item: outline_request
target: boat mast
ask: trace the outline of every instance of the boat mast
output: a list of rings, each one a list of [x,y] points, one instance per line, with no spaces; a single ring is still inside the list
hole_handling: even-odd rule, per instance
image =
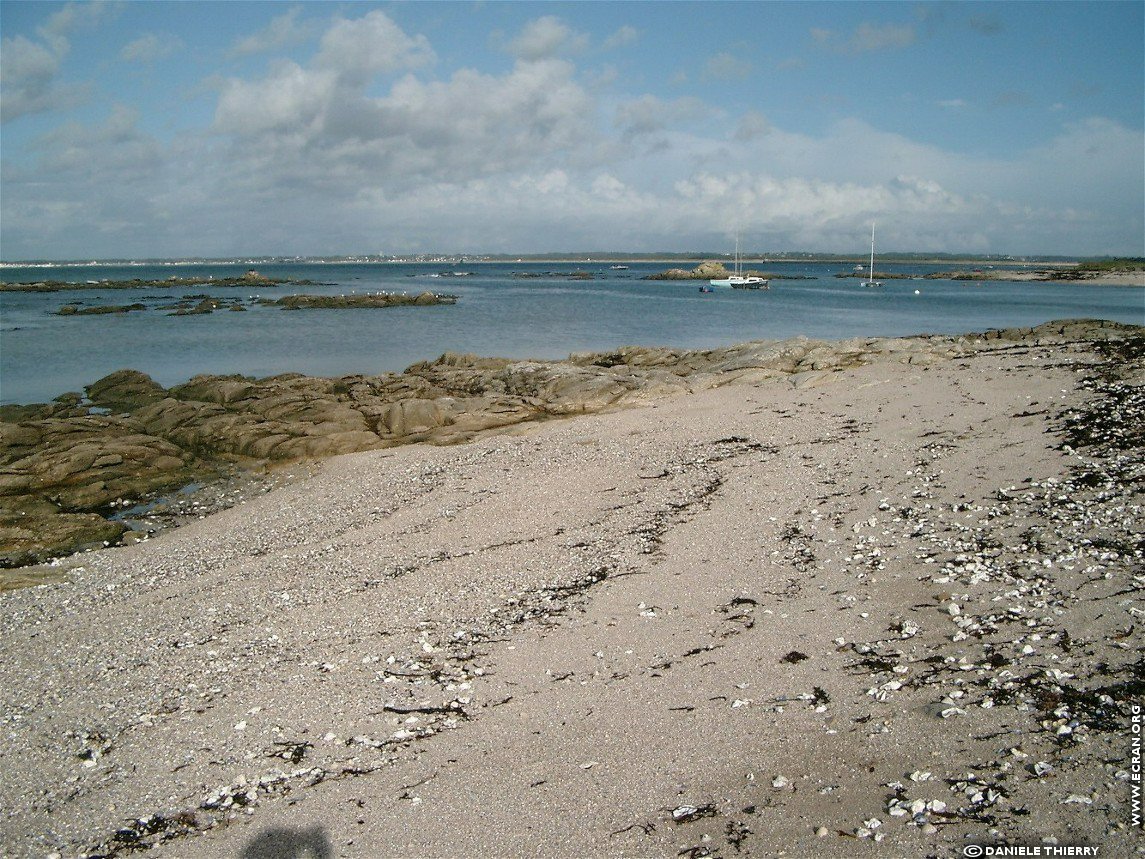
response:
[[[872,226],[871,251],[870,258],[869,280],[873,282],[875,277],[874,272],[875,233],[875,225],[873,221]]]

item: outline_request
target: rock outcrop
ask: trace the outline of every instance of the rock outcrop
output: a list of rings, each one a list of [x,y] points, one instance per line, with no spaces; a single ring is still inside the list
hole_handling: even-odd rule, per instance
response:
[[[643,280],[704,280],[726,278],[731,274],[721,261],[704,261],[694,268],[690,270],[675,268],[659,273],[646,276]],[[743,272],[744,275],[757,276],[771,279],[776,276],[753,270]]]
[[[415,442],[454,444],[514,424],[628,407],[687,392],[736,383],[787,377],[797,388],[827,383],[838,370],[884,360],[922,366],[1006,343],[1143,337],[1141,327],[1081,320],[957,337],[858,338],[827,342],[801,338],[754,342],[709,351],[627,347],[604,353],[574,354],[564,361],[516,361],[452,353],[410,366],[402,373],[322,379],[290,373],[261,379],[238,376],[198,376],[168,390],[138,370],[119,370],[87,386],[86,399],[70,393],[49,404],[0,407],[0,566],[18,566],[119,539],[127,528],[102,516],[146,497],[238,468],[247,469]]]
[[[457,296],[426,291],[415,296],[399,293],[376,293],[326,296],[328,295],[293,295],[266,302],[292,310],[307,309],[385,308],[399,306],[430,306],[444,304],[456,304]]]

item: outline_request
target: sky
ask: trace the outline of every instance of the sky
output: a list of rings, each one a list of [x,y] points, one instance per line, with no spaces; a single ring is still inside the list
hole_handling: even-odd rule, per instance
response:
[[[747,249],[862,253],[876,223],[880,250],[978,254],[1145,255],[1145,3],[1139,2],[238,2],[0,2],[0,258],[4,261],[365,254],[721,251],[739,238]]]

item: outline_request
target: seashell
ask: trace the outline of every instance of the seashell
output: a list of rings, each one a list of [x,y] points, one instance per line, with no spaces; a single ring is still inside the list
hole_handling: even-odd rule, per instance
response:
[[[672,816],[674,820],[678,821],[687,819],[693,816],[699,811],[698,807],[691,805],[681,805],[672,811]]]

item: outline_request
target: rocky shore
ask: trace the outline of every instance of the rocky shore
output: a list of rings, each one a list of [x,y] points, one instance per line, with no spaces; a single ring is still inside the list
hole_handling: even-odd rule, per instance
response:
[[[60,581],[1,594],[0,714],[6,732],[0,779],[0,851],[7,855],[211,857],[284,855],[787,856],[959,856],[966,844],[1098,846],[1101,855],[1131,856],[1142,844],[1130,821],[1130,713],[1145,687],[1139,627],[1142,605],[1145,345],[1141,328],[1075,321],[960,337],[753,344],[705,353],[634,349],[546,364],[450,356],[375,380],[195,380],[182,392],[125,373],[89,389],[126,424],[211,403],[236,428],[253,415],[241,386],[301,386],[260,421],[335,402],[361,415],[364,391],[405,384],[452,391],[455,402],[488,396],[506,407],[502,431],[486,437],[462,408],[454,424],[410,423],[403,438],[473,437],[465,446],[406,445],[336,457],[273,490],[144,543],[81,555],[59,566]],[[97,417],[27,415],[16,427]],[[539,417],[597,412],[541,425]]]
[[[165,279],[91,280],[80,282],[66,281],[0,282],[0,292],[52,292],[72,290],[111,289],[171,289],[206,285],[220,287],[273,287],[286,284],[299,285],[315,285],[314,281],[271,278],[252,270],[241,276],[216,278],[210,276],[182,277],[174,276]]]
[[[1004,269],[975,269],[944,273],[932,273],[924,276],[929,279],[939,278],[960,281],[1012,281],[1054,283],[1089,283],[1095,285],[1145,286],[1145,271],[1139,268],[1135,271],[1091,269],[1049,268],[1045,269],[1026,269],[1019,271]]]
[[[716,350],[687,351],[632,347],[605,354],[577,354],[562,362],[516,361],[446,353],[435,361],[415,364],[402,373],[329,379],[288,374],[262,379],[234,376],[199,376],[167,390],[139,371],[121,370],[50,404],[0,407],[0,567],[26,566],[85,549],[143,538],[156,529],[135,530],[115,514],[125,509],[147,504],[193,482],[210,481],[240,471],[261,473],[282,464],[416,442],[451,445],[510,425],[622,408],[731,383],[785,377],[798,387],[816,384],[846,368],[887,361],[922,366],[966,355],[999,339],[1054,336],[1124,337],[1125,326],[1086,322],[961,337],[869,338],[827,342],[799,338],[778,342],[757,342]]]
[[[924,274],[906,274],[895,272],[877,272],[874,277],[879,280],[917,280],[922,279],[979,282],[1006,281],[1041,283],[1088,283],[1094,285],[1145,286],[1145,270],[1129,271],[1111,271],[1065,268],[1027,268],[1019,270],[999,268],[932,272]],[[836,273],[835,278],[854,278],[867,279],[868,275],[864,270]]]

